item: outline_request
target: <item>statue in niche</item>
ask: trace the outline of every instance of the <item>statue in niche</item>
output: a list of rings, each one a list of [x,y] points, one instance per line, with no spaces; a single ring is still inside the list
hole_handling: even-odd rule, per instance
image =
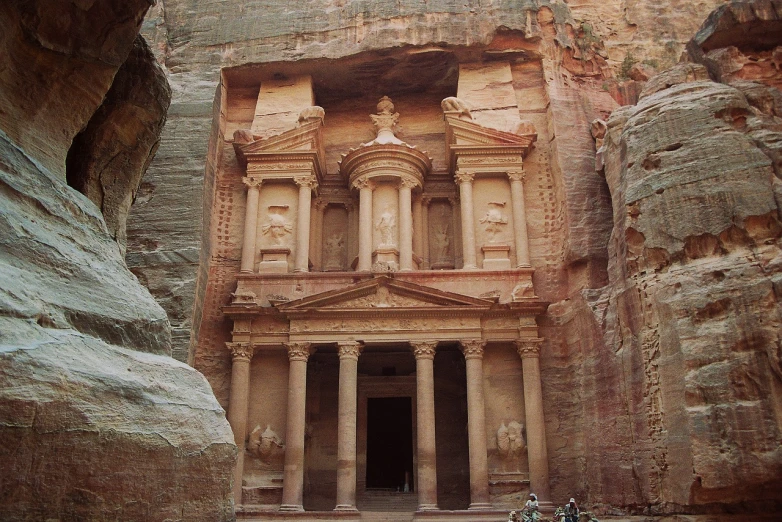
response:
[[[395,219],[393,214],[388,207],[386,208],[380,217],[376,225],[376,228],[380,236],[380,246],[390,247],[395,246],[394,236],[395,226]]]
[[[344,234],[339,234],[335,233],[326,239],[324,247],[324,251],[326,259],[325,266],[328,268],[342,268],[342,254],[344,242]]]
[[[438,262],[444,262],[448,261],[450,250],[450,238],[448,233],[449,227],[447,223],[442,223],[434,229],[433,241],[436,254],[436,258]]]
[[[282,453],[284,446],[279,436],[267,425],[266,429],[262,432],[260,425],[257,425],[250,434],[246,449],[252,454],[260,459],[263,463],[269,463],[275,457],[279,457]]]
[[[484,228],[487,233],[490,242],[495,242],[497,239],[497,235],[503,231],[502,227],[508,224],[508,218],[502,213],[502,210],[505,206],[506,202],[488,202],[489,207],[486,213],[479,221],[480,223],[484,224]]]
[[[524,435],[524,426],[520,423],[516,421],[512,421],[507,425],[503,422],[497,432],[497,447],[500,458],[511,463],[515,463],[521,455],[526,446]]]
[[[269,214],[267,222],[262,227],[262,233],[271,237],[273,246],[284,246],[285,237],[293,232],[293,227],[290,221],[285,218],[283,214],[290,208],[286,205],[273,205],[269,207]]]

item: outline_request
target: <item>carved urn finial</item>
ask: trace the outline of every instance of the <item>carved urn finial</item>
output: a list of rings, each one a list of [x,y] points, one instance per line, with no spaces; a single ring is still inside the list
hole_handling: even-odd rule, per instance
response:
[[[395,137],[394,129],[399,119],[399,113],[394,113],[394,105],[391,99],[387,96],[383,96],[377,104],[377,109],[378,113],[370,116],[377,130],[377,137],[373,143],[383,144],[392,143],[399,144],[403,143],[399,139]]]

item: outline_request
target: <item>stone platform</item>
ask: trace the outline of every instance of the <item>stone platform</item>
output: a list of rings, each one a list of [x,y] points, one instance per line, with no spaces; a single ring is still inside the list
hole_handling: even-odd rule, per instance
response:
[[[319,511],[286,512],[257,510],[250,506],[243,506],[237,510],[237,520],[252,522],[261,522],[281,520],[292,520],[309,521],[316,520],[348,522],[368,522],[372,521],[395,522],[501,522],[507,521],[508,510],[497,510],[475,511],[462,510],[458,511],[440,510],[407,512],[391,511],[371,511],[353,512]]]

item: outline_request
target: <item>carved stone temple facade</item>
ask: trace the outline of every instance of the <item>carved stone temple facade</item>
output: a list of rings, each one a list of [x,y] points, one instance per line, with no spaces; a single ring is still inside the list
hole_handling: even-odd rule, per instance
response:
[[[536,320],[548,308],[534,290],[525,181],[530,172],[525,162],[537,139],[535,125],[520,120],[518,109],[481,111],[476,79],[490,83],[511,70],[501,62],[480,68],[462,63],[454,90],[393,94],[340,101],[324,95],[323,107],[316,104],[318,84],[306,73],[261,77],[259,90],[235,88],[241,94],[255,92],[251,123],[233,124],[232,159],[219,175],[213,208],[222,223],[212,241],[231,237],[237,261],[209,274],[211,285],[222,284],[230,302],[215,306],[224,319],[202,327],[201,347],[221,343],[230,365],[219,366],[222,354],[196,355],[195,367],[209,367],[210,380],[221,371],[228,388],[227,413],[239,451],[234,487],[238,516],[268,519],[318,511],[319,518],[357,519],[362,511],[406,510],[427,519],[446,512],[456,520],[492,520],[534,491],[545,506],[549,500],[549,468],[539,358],[542,341]]]

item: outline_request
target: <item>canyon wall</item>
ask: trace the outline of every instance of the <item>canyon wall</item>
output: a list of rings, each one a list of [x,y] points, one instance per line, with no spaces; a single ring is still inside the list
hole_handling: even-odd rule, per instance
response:
[[[203,375],[171,357],[171,332],[166,313],[126,267],[120,243],[124,218],[165,119],[169,91],[165,78],[137,34],[149,1],[64,2],[43,0],[3,2],[0,8],[0,299],[0,519],[5,520],[228,520],[232,518],[231,475],[236,449],[223,412]],[[87,127],[92,134],[69,155],[74,138]],[[87,168],[73,176],[71,158]],[[88,195],[102,197],[94,202],[66,183],[67,179]]]
[[[166,310],[173,327],[173,354],[193,363],[198,346],[219,345],[229,337],[229,325],[220,312],[234,283],[219,276],[218,266],[236,262],[237,248],[221,214],[244,210],[238,197],[234,208],[212,208],[216,195],[239,194],[238,179],[222,184],[218,172],[239,171],[230,144],[233,131],[252,120],[259,74],[305,67],[317,71],[348,62],[370,82],[378,81],[400,55],[431,51],[469,61],[509,60],[520,116],[535,123],[539,140],[529,160],[535,174],[535,191],[529,192],[531,254],[537,295],[552,303],[539,325],[545,341],[541,358],[553,500],[559,503],[574,495],[586,505],[607,512],[660,513],[779,509],[780,444],[779,133],[778,92],[746,80],[778,86],[779,70],[771,43],[752,37],[771,33],[782,12],[777,1],[587,1],[401,2],[392,4],[342,0],[292,5],[262,2],[164,0],[150,10],[143,29],[172,84],[173,101],[158,153],[141,186],[128,223],[128,264]],[[231,363],[228,352],[209,361],[199,361],[219,399],[224,402],[229,384],[220,378]],[[689,64],[655,76],[683,57],[706,65]],[[604,137],[591,123],[612,114]],[[605,144],[595,161],[594,131]],[[714,7],[723,8],[698,30]],[[753,26],[772,27],[772,31],[746,31]]]

